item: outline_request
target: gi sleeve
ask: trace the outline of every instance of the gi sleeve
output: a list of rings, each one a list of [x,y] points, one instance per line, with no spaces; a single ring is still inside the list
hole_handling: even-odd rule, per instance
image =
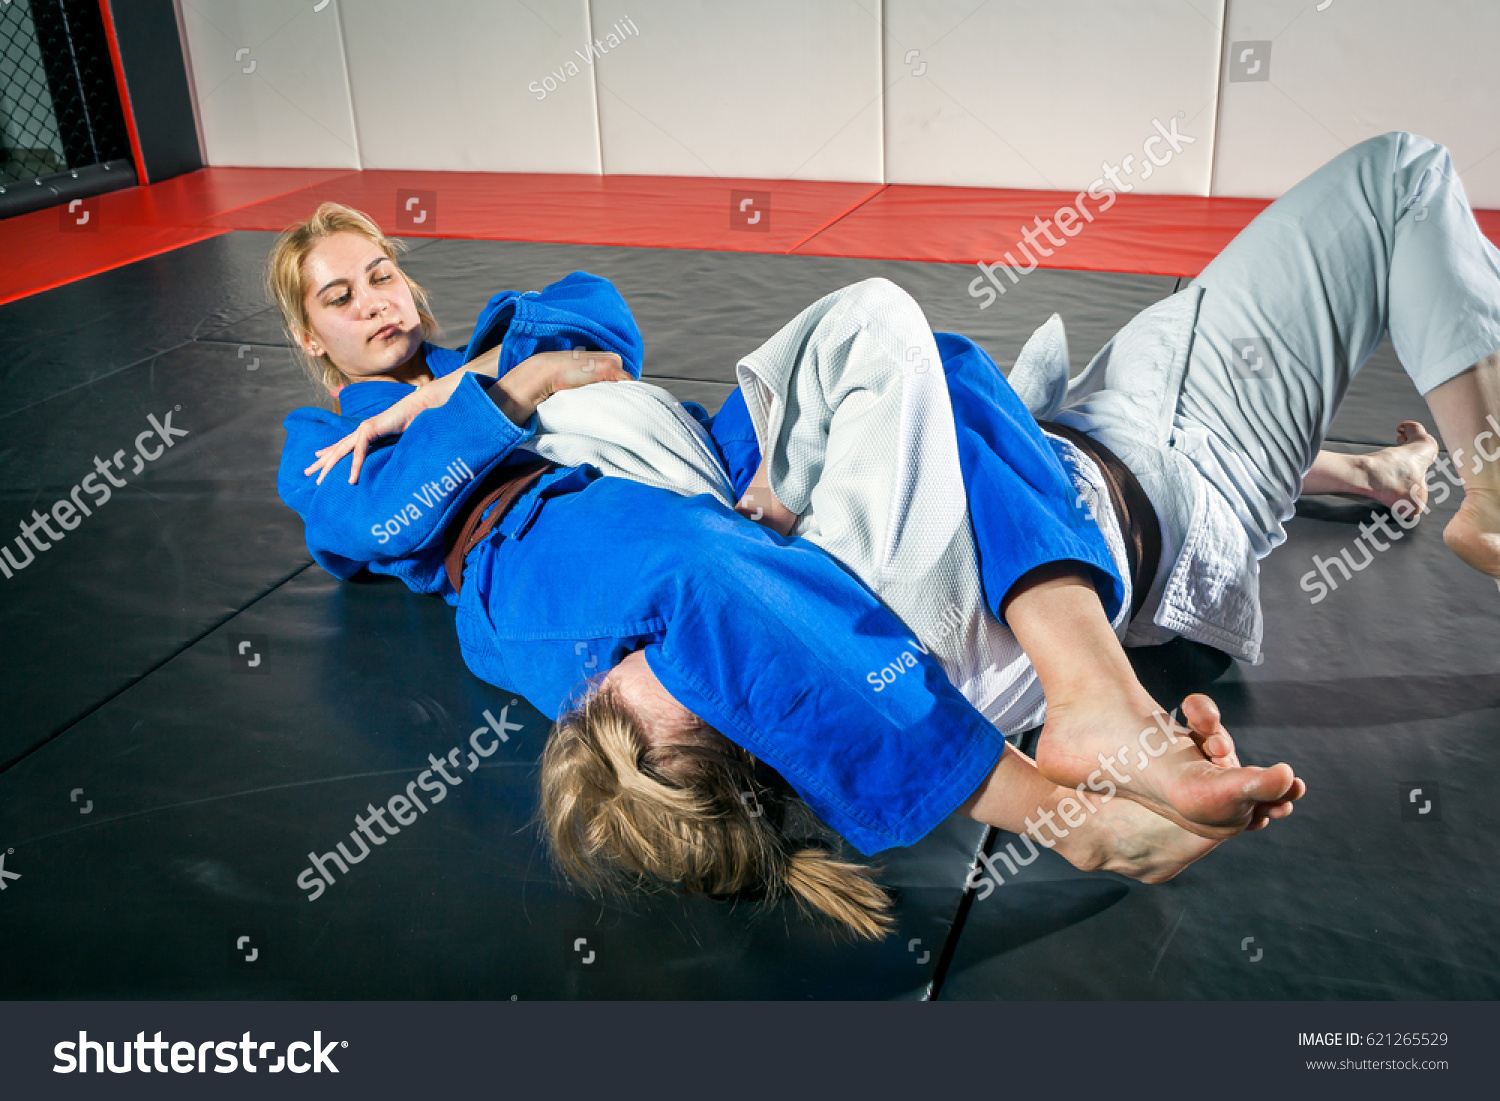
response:
[[[295,409],[283,422],[288,434],[277,478],[279,496],[305,520],[307,547],[317,563],[334,576],[347,579],[371,562],[397,560],[439,543],[445,527],[475,484],[534,434],[535,417],[523,428],[511,422],[488,395],[486,384],[495,382],[469,372],[443,406],[419,413],[402,435],[378,441],[367,453],[357,484],[347,482],[353,455],[345,456],[319,483],[302,471],[316,459],[315,450],[337,442],[356,428],[359,421],[314,408]],[[466,471],[470,474],[454,491],[439,493],[445,473]],[[395,387],[387,407],[400,399]]]

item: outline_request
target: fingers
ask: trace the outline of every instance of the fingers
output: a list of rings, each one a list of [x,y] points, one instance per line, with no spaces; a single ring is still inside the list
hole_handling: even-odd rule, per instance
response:
[[[304,470],[305,475],[311,474],[314,470],[318,471],[317,483],[321,484],[328,471],[332,469],[352,447],[353,435],[340,441],[336,444],[324,449],[320,456],[319,460]]]
[[[329,471],[341,461],[343,457],[361,446],[367,447],[367,442],[361,439],[371,421],[362,423],[359,429],[335,443],[315,452],[318,456],[318,460],[304,469],[304,475],[310,475],[317,470],[317,484],[321,484]],[[356,480],[358,467],[362,463],[363,455],[362,449],[356,460],[350,480],[352,484]]]
[[[363,464],[368,445],[368,439],[361,433],[354,445],[349,481],[351,485],[357,483],[359,472]]]
[[[622,357],[616,353],[593,351],[586,351],[574,348],[569,354],[574,361],[586,359],[581,368],[586,373],[598,373],[603,377],[612,372],[624,373]]]
[[[632,378],[624,369],[622,357],[616,353],[596,351],[575,348],[570,351],[544,354],[560,357],[562,370],[556,377],[556,389],[573,388],[601,381],[624,381]]]

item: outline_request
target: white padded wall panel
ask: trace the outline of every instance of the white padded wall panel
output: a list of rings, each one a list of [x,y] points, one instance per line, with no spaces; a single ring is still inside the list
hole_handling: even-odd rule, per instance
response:
[[[1049,0],[885,0],[886,170],[887,182],[1068,190],[1084,188],[1100,177],[1105,162],[1120,168],[1122,181],[1141,193],[1208,194],[1224,0]],[[1149,179],[1141,165],[1144,143],[1175,118],[1181,149],[1164,165],[1151,165]],[[1160,142],[1151,148],[1159,161],[1167,155]],[[1122,171],[1126,156],[1132,157],[1133,175]]]
[[[1276,197],[1325,161],[1354,143],[1391,130],[1411,130],[1448,145],[1473,206],[1500,207],[1500,31],[1500,5],[1493,0],[1334,0],[1322,11],[1307,0],[1229,0],[1227,40],[1237,47],[1226,52],[1214,194],[1256,197]],[[1249,73],[1258,59],[1265,68]],[[1269,43],[1269,49],[1242,44]]]
[[[310,0],[182,0],[182,11],[207,163],[213,165],[355,168],[360,167],[336,0],[317,10]]]
[[[345,0],[344,28],[361,150],[366,168],[509,172],[599,173],[599,147],[592,68],[575,54],[589,38],[587,0],[487,0],[483,2],[387,0]]]
[[[720,0],[590,0],[593,31],[609,51],[596,61],[603,168],[606,173],[881,181],[880,0],[759,0],[749,4]],[[628,16],[634,29],[611,48],[604,34]]]

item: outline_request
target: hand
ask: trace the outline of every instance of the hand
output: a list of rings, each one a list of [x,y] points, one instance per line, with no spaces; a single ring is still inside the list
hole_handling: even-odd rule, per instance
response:
[[[771,489],[768,472],[768,461],[764,456],[744,494],[734,507],[739,514],[784,536],[788,537],[800,518],[783,504]]]
[[[595,382],[628,380],[632,377],[624,371],[620,355],[576,349],[535,354],[517,365],[490,388],[490,396],[513,423],[524,425],[540,402],[560,390],[571,389]],[[332,445],[315,452],[319,459],[303,471],[306,476],[318,471],[317,484],[342,457],[353,451],[349,482],[355,485],[368,448],[375,438],[403,433],[420,412],[444,405],[470,369],[486,359],[482,358],[437,380],[422,385],[383,412],[362,422],[354,432]]]
[[[536,381],[536,400],[538,404],[555,393],[602,381],[628,381],[632,378],[623,368],[619,354],[575,349],[567,351],[556,351],[535,354],[516,366],[511,373],[525,372]]]
[[[350,484],[357,483],[358,475],[371,442],[379,437],[403,433],[420,412],[444,405],[466,373],[459,369],[441,379],[422,385],[381,413],[363,421],[355,431],[334,444],[316,451],[318,460],[304,470],[306,476],[318,470],[317,484],[321,484],[328,471],[347,454],[354,452],[349,479]]]

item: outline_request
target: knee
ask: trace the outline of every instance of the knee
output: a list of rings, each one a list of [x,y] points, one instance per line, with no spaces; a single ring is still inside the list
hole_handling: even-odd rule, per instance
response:
[[[1451,158],[1446,146],[1422,135],[1406,131],[1390,131],[1361,144],[1368,149],[1367,155],[1381,163],[1389,165],[1398,171],[1415,163],[1449,162]]]
[[[867,311],[916,310],[920,308],[910,294],[898,285],[885,277],[871,277],[843,288],[836,293],[843,304],[855,306]]]
[[[874,322],[880,331],[890,330],[905,334],[914,326],[927,328],[927,321],[921,307],[907,291],[890,280],[882,277],[872,277],[839,290],[839,305],[859,318],[861,323]]]

